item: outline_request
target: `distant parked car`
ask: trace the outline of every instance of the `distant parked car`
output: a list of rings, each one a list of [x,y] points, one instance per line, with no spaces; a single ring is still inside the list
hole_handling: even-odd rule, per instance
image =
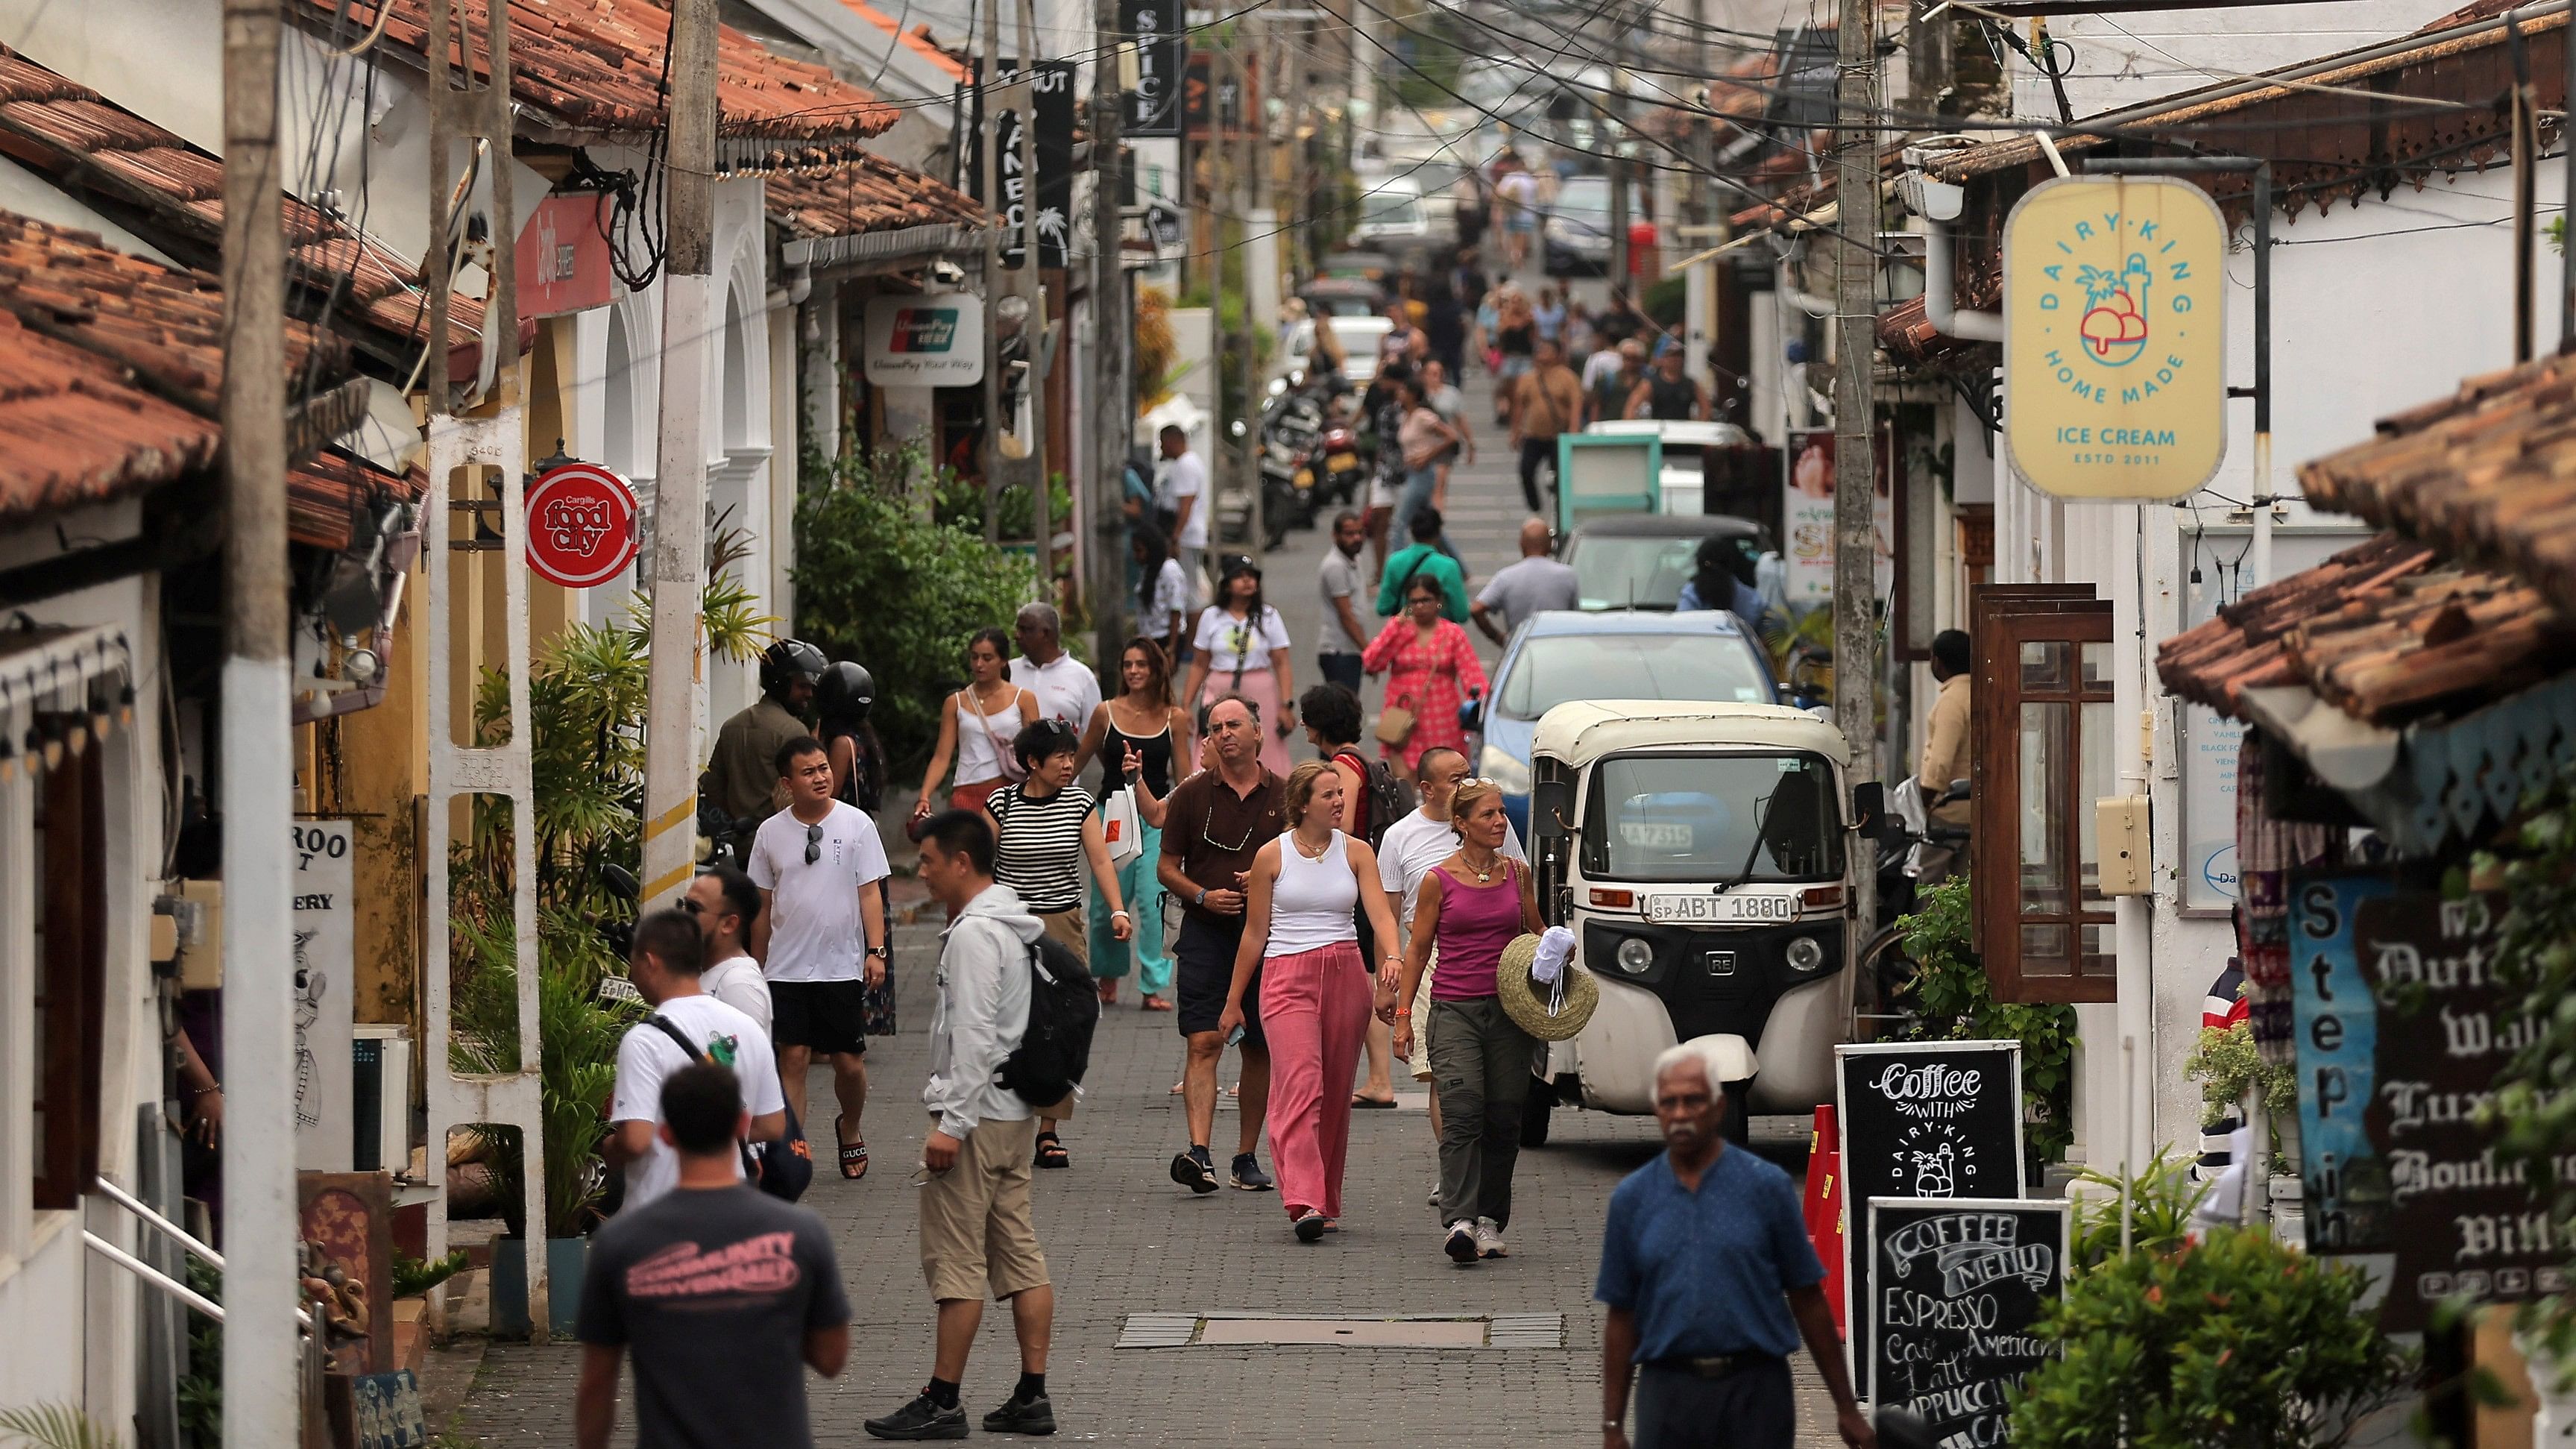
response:
[[[1760,524],[1729,515],[1685,514],[1627,514],[1586,519],[1566,541],[1561,557],[1576,570],[1579,593],[1584,610],[1674,610],[1684,584],[1690,581],[1700,540],[1714,535],[1732,540],[1754,560],[1773,546]]]

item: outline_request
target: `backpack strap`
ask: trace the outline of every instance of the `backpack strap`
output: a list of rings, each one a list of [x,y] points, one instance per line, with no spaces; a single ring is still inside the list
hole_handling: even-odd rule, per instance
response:
[[[705,1064],[707,1059],[702,1050],[698,1047],[671,1021],[657,1012],[647,1018],[646,1024],[656,1027],[671,1039],[694,1064]]]

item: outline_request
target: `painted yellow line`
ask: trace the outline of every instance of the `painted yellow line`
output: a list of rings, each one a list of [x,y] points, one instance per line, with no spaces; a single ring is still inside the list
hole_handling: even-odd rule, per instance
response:
[[[696,813],[698,801],[693,793],[684,797],[667,811],[646,823],[642,837],[649,841],[693,818]]]
[[[694,874],[694,864],[685,864],[643,887],[640,898],[644,902],[651,903],[684,886]]]

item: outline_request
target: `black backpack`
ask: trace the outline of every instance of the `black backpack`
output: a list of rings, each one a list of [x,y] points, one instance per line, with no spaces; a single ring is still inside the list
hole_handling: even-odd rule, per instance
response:
[[[1394,772],[1386,759],[1368,760],[1354,750],[1343,750],[1335,758],[1346,756],[1361,766],[1368,805],[1368,827],[1365,838],[1375,848],[1390,826],[1415,810],[1419,801],[1414,787]]]
[[[1052,937],[1042,936],[1027,948],[1033,982],[1024,1041],[1003,1060],[996,1074],[996,1081],[1036,1108],[1051,1107],[1063,1101],[1083,1079],[1100,1015],[1098,988],[1086,965],[1070,948]]]

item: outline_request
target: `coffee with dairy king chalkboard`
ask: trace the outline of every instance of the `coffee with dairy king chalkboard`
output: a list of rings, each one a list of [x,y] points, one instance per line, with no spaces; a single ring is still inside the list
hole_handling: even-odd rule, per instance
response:
[[[2030,1332],[2045,1306],[2062,1295],[2068,1235],[2067,1203],[2054,1200],[1871,1198],[1867,1203],[1873,1288],[1858,1336],[1876,1388],[1873,1402],[1921,1415],[1938,1445],[1985,1446],[2006,1443],[2010,1398],[2027,1374],[2052,1354]]]
[[[1863,1400],[1874,1402],[1869,1357],[1858,1349],[1857,1338],[1869,1299],[1871,1267],[1860,1205],[1875,1197],[2015,1200],[2023,1195],[2019,1041],[1929,1041],[1846,1045],[1837,1048],[1838,1113],[1847,1206],[1844,1236],[1847,1300],[1845,1322],[1854,1339],[1852,1354],[1856,1390]]]

